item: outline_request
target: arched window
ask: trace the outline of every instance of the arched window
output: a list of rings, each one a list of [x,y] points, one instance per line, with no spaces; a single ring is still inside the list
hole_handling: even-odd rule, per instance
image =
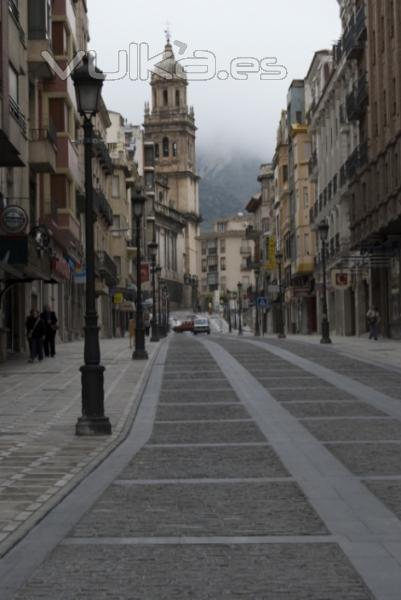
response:
[[[176,157],[177,155],[177,144],[178,143],[174,142],[172,144],[172,151],[173,157]]]
[[[163,102],[164,106],[168,106],[168,92],[167,90],[163,90]]]
[[[180,92],[181,91],[177,90],[175,92],[175,97],[176,107],[179,107],[180,105]]]
[[[169,155],[169,140],[166,136],[164,139],[163,137],[163,157],[168,157]]]
[[[155,158],[159,158],[160,154],[159,145],[157,142],[155,145]]]

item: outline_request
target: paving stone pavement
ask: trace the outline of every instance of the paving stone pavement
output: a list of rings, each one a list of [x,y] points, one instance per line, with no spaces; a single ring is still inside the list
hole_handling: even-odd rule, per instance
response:
[[[81,412],[81,385],[79,368],[83,361],[83,342],[58,345],[56,358],[46,359],[43,363],[28,364],[22,359],[13,359],[0,365],[0,557],[39,520],[109,452],[123,435],[134,413],[145,364],[132,361],[127,339],[101,340],[102,363],[105,367],[105,411],[112,424],[113,436],[96,438],[79,438],[74,435],[76,421]],[[158,346],[150,344],[148,348],[151,358]]]
[[[64,520],[70,525],[38,563],[17,586],[1,583],[2,568],[0,560],[0,596],[6,600],[103,600],[217,600],[223,599],[280,600],[401,600],[401,525],[397,508],[401,482],[391,478],[399,475],[401,439],[399,421],[375,406],[309,372],[292,361],[228,336],[198,339],[185,335],[172,337],[163,358],[157,359],[124,452],[115,451],[100,467],[98,478],[106,471],[111,483],[95,493],[85,481],[58,507],[58,516],[38,528],[37,545]],[[348,364],[347,376],[354,376]],[[383,474],[386,480],[372,479]],[[31,541],[35,548],[35,529]],[[15,558],[10,552],[8,564]]]

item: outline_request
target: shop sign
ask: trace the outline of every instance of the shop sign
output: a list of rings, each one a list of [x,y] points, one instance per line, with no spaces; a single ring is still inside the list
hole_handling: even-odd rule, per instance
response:
[[[276,267],[276,241],[275,237],[267,237],[265,241],[266,247],[266,258],[265,269],[268,271],[273,271]]]
[[[52,269],[55,273],[57,275],[66,280],[69,280],[71,275],[71,271],[69,263],[63,258],[59,257],[56,257],[53,262],[52,265]]]
[[[113,297],[113,303],[119,305],[123,303],[124,299],[123,293],[119,292],[116,292]]]
[[[141,263],[141,283],[145,283],[149,282],[150,278],[149,276],[150,274],[149,263]]]
[[[3,231],[8,234],[12,235],[25,233],[27,227],[29,222],[27,213],[22,207],[15,205],[10,205],[3,209],[0,214],[0,226]]]
[[[342,270],[343,271],[337,270],[333,270],[331,274],[332,278],[332,286],[336,289],[348,289],[351,285],[351,272]]]

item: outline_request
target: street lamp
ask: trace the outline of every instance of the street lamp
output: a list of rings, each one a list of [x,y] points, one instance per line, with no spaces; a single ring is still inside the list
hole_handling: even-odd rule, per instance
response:
[[[152,309],[151,332],[151,341],[156,342],[160,341],[158,330],[156,298],[156,261],[158,246],[157,242],[150,242],[148,245],[149,252],[151,259],[152,290],[152,301],[153,305]]]
[[[242,323],[242,283],[239,282],[237,285],[238,291],[238,334],[241,335],[243,334]]]
[[[227,316],[228,320],[229,332],[230,334],[232,331],[231,310],[231,292],[227,290]]]
[[[278,339],[286,339],[284,324],[283,296],[282,281],[282,255],[280,252],[276,252],[276,261],[278,266],[279,274],[279,303],[280,301],[279,310],[279,326]]]
[[[164,337],[165,337],[162,324],[162,309],[161,305],[162,301],[161,294],[161,288],[162,284],[161,273],[162,270],[160,266],[157,266],[155,271],[157,275],[158,291],[158,320],[159,338]]]
[[[258,298],[260,269],[255,267],[254,271],[255,275],[255,294],[256,314],[256,318],[254,335],[256,336],[260,336],[260,330],[259,313]]]
[[[104,373],[105,369],[100,363],[99,330],[96,309],[95,284],[95,261],[94,238],[92,154],[93,130],[92,118],[98,113],[102,87],[105,76],[100,70],[89,64],[89,55],[86,54],[81,63],[72,74],[72,78],[76,92],[78,113],[83,117],[85,160],[85,235],[86,257],[86,297],[85,318],[84,365],[80,368],[82,385],[82,416],[78,418],[76,426],[76,435],[96,435],[111,434],[111,423],[104,413]]]
[[[137,290],[136,313],[136,324],[135,349],[132,356],[133,360],[144,360],[148,359],[148,355],[145,349],[145,332],[143,318],[142,293],[141,286],[141,221],[143,214],[144,207],[146,199],[142,192],[142,188],[136,187],[132,200],[133,215],[135,219],[136,229],[136,247],[137,251],[136,260],[136,278]]]
[[[322,251],[322,259],[323,281],[322,315],[321,329],[322,335],[320,342],[323,344],[331,344],[328,315],[327,299],[326,276],[326,247],[328,236],[329,230],[329,226],[327,220],[322,220],[318,226],[318,230],[320,235]]]

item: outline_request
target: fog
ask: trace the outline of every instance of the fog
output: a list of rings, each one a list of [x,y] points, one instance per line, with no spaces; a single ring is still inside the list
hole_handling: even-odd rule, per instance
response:
[[[135,80],[135,69],[136,44],[144,43],[149,45],[149,57],[161,53],[166,42],[165,29],[169,29],[175,54],[180,58],[188,58],[198,51],[206,51],[215,55],[217,72],[226,71],[231,73],[226,80],[215,76],[208,80],[189,81],[189,104],[194,105],[198,134],[198,145],[210,153],[247,154],[258,156],[262,160],[270,160],[274,150],[276,131],[281,109],[286,106],[286,94],[291,81],[305,76],[315,51],[319,49],[330,48],[340,35],[339,5],[336,0],[251,0],[247,2],[240,0],[171,0],[167,2],[160,0],[88,0],[91,39],[89,47],[97,52],[98,67],[110,73],[118,70],[118,51],[131,52],[130,73],[124,76],[125,62],[120,60],[121,71],[119,80],[105,82],[104,97],[108,108],[119,112],[130,121],[137,124],[142,124],[144,103],[150,100],[149,81]],[[271,74],[264,80],[261,75],[267,76],[268,64],[273,64],[272,56],[277,59],[276,74]],[[244,58],[250,73],[244,74]]]

